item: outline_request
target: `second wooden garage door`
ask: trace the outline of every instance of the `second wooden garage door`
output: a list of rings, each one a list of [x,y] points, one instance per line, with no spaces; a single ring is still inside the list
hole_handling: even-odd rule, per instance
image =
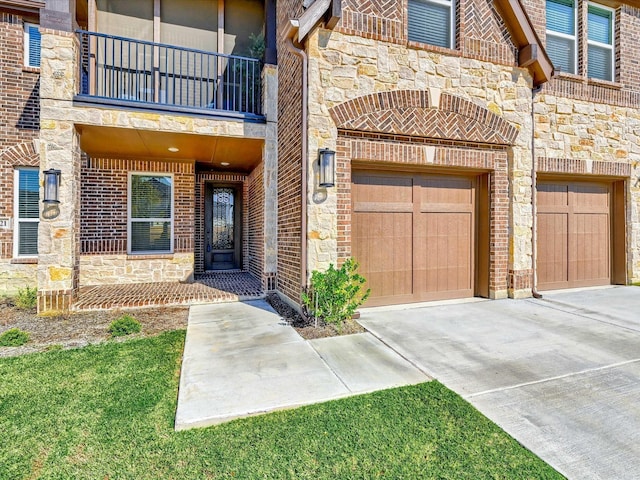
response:
[[[611,186],[606,184],[575,182],[545,182],[538,184],[537,201],[538,205],[537,264],[538,286],[540,290],[602,285],[611,283],[610,211],[611,193]]]
[[[376,172],[353,172],[352,197],[352,254],[361,264],[361,272],[367,280],[372,293],[368,306],[474,296],[474,206],[475,190],[473,177],[421,175],[399,175]]]

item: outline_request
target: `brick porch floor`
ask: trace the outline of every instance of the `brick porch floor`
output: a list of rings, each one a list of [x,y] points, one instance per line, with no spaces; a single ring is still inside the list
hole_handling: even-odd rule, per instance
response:
[[[102,309],[153,306],[185,305],[228,302],[252,299],[263,298],[264,294],[260,281],[246,272],[234,271],[236,272],[224,272],[208,273],[200,277],[193,283],[181,283],[165,282],[134,284],[127,284],[80,287],[78,295],[78,299],[73,306],[73,310],[98,310]]]

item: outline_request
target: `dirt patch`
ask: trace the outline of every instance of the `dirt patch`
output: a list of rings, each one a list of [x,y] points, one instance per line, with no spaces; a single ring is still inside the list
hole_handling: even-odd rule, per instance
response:
[[[351,319],[344,323],[342,328],[339,332],[334,325],[319,321],[317,327],[314,319],[308,319],[304,317],[276,294],[271,294],[267,296],[266,300],[282,318],[295,328],[298,333],[306,340],[358,333],[362,333],[366,331],[356,320]]]
[[[0,333],[12,328],[18,328],[30,333],[30,341],[22,347],[0,347],[0,357],[13,356],[59,348],[74,348],[105,341],[111,338],[108,332],[108,328],[111,322],[126,313],[132,316],[142,324],[142,331],[138,334],[122,337],[122,339],[155,335],[167,331],[186,328],[188,316],[188,306],[127,309],[118,309],[101,311],[79,312],[56,316],[37,316],[35,311],[26,311],[17,309],[12,303],[10,299],[0,299]]]

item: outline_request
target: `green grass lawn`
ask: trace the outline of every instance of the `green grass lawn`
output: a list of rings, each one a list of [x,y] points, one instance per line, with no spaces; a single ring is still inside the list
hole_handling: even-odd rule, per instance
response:
[[[215,427],[179,432],[173,430],[180,360],[185,332],[177,331],[150,338],[0,360],[0,478],[191,479],[216,478],[262,479],[267,478],[317,479],[327,478],[450,479],[504,478],[509,479],[563,478],[525,449],[453,392],[436,382],[385,391],[232,422]]]

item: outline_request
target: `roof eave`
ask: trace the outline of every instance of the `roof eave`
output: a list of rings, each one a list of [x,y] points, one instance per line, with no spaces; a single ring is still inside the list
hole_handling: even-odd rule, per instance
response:
[[[532,76],[534,86],[538,86],[549,81],[552,77],[554,73],[554,67],[549,57],[533,27],[532,23],[519,0],[494,0],[494,4],[504,20],[506,25],[510,32],[515,45],[519,50],[518,60],[520,66],[528,69]]]

